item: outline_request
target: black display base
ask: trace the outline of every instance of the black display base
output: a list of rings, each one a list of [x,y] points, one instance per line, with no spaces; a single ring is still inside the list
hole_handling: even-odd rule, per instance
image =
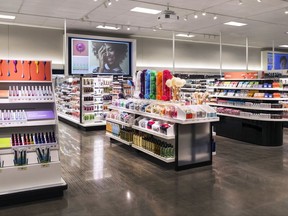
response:
[[[65,185],[63,185],[52,187],[31,190],[18,192],[0,195],[0,207],[12,205],[29,202],[36,201],[53,198],[59,197],[63,196],[63,193],[68,187],[66,183]]]
[[[217,135],[245,142],[263,146],[279,146],[283,145],[283,123],[281,122],[266,121],[252,120],[243,119],[223,116],[220,116],[220,121],[214,124],[215,131]]]
[[[62,117],[58,116],[58,118],[60,121],[70,125],[76,128],[80,129],[84,131],[92,131],[101,130],[105,130],[106,126],[105,125],[93,126],[86,127],[70,121],[69,120]]]
[[[202,162],[188,165],[180,166],[176,166],[175,169],[177,171],[187,170],[188,169],[200,167],[208,166],[212,165],[212,160],[210,161]]]

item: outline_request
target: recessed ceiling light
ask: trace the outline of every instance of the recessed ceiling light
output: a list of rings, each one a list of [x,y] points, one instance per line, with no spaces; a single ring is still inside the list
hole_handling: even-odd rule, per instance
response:
[[[236,26],[239,27],[247,25],[246,23],[243,23],[231,21],[229,22],[223,23],[226,25]]]
[[[10,15],[0,15],[0,18],[3,19],[14,19],[17,17]]]
[[[198,16],[195,12],[194,17],[196,20],[198,17]]]
[[[99,25],[95,28],[103,29],[114,30],[119,30],[119,27],[109,26],[103,25]]]
[[[130,29],[130,26],[127,26],[127,30],[130,31],[131,27]]]
[[[202,13],[203,16],[206,16],[206,12],[204,10]]]
[[[288,8],[286,8],[284,13],[287,14],[288,14]]]
[[[244,3],[242,2],[244,1],[240,0],[238,1],[238,5],[242,5]]]
[[[288,48],[288,45],[279,45],[279,47],[284,48]]]
[[[217,15],[214,15],[213,19],[215,20],[218,19]]]
[[[153,31],[156,32],[157,31],[155,27],[153,27]]]
[[[187,15],[184,17],[184,21],[187,21],[188,20],[188,16]]]
[[[109,0],[107,1],[108,3],[107,2],[108,6],[111,6],[112,4],[113,3]]]
[[[150,9],[146,8],[138,7],[136,7],[130,10],[130,11],[142,13],[153,14],[158,14],[162,12],[159,10]]]
[[[94,0],[94,2],[97,2],[99,0]]]
[[[261,0],[257,0],[257,2],[261,3],[263,1]]]
[[[196,36],[194,35],[189,34],[191,33],[186,34],[180,33],[178,34],[176,34],[176,36],[181,37],[186,37],[191,38]]]

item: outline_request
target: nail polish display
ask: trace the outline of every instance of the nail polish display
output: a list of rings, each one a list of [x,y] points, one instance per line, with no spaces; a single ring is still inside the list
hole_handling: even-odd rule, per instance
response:
[[[14,133],[11,137],[11,141],[12,147],[21,146],[33,145],[42,144],[55,144],[56,142],[56,140],[55,133],[50,131],[50,132],[27,133],[21,134]]]
[[[27,116],[25,111],[23,110],[0,110],[0,125],[6,124],[19,123],[26,122],[27,120]]]
[[[48,100],[52,101],[54,97],[53,92],[51,86],[9,86],[9,100],[14,101],[50,101]]]

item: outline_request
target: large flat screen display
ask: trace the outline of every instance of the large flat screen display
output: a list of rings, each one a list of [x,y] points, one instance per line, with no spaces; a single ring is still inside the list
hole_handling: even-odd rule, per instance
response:
[[[71,75],[89,74],[102,75],[130,75],[133,69],[132,56],[132,48],[133,44],[131,41],[111,40],[89,38],[75,37],[68,37],[68,60],[69,64],[68,70]]]
[[[279,70],[288,69],[288,53],[274,53],[274,68],[275,70]],[[272,52],[268,52],[267,55],[267,70],[272,70],[273,68],[273,54]]]

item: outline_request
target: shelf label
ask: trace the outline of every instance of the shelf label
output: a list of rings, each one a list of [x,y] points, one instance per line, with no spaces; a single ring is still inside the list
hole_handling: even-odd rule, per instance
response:
[[[28,170],[28,167],[18,167],[19,172],[20,171],[24,171]]]

